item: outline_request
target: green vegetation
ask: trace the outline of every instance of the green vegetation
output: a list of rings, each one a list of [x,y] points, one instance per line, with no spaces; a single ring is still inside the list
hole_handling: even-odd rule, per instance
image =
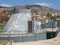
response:
[[[52,16],[52,14],[48,13],[47,13],[46,17],[47,15],[47,19],[56,21],[57,23],[57,27],[60,28],[60,21],[59,18],[60,20],[60,15],[55,16],[57,15]],[[59,20],[56,20],[57,19]]]
[[[0,41],[0,44],[4,44],[8,42],[8,40],[2,40],[4,41]]]
[[[4,21],[0,19],[0,23],[2,23]]]
[[[57,24],[58,22],[57,27],[60,28],[60,15],[56,16],[57,20],[58,18],[57,22]]]
[[[48,18],[46,19],[52,20],[52,14],[48,13],[47,13],[46,17]]]
[[[27,9],[31,9],[30,8],[27,4],[25,8]]]
[[[49,13],[48,12],[46,16],[47,18],[47,19],[56,21],[56,15],[52,16],[53,15]]]
[[[2,31],[3,30],[3,26],[1,24],[0,26],[0,31]]]

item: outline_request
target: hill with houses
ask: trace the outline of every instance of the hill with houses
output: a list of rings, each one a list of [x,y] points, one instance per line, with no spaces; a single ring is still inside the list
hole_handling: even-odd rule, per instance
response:
[[[31,12],[34,13],[38,12],[39,13],[43,15],[47,15],[47,13],[51,13],[55,14],[60,15],[60,10],[54,9],[53,9],[49,7],[38,5],[26,5],[24,6],[18,6],[8,7],[4,7],[0,6],[0,21],[7,21],[14,12],[15,9],[20,9],[18,8],[23,9],[27,8],[25,9],[31,9]]]

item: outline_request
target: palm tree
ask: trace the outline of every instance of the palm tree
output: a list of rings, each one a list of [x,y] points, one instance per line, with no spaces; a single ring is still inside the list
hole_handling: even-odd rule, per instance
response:
[[[47,16],[47,19],[51,20],[56,21],[56,15],[48,13],[47,12],[46,18]]]

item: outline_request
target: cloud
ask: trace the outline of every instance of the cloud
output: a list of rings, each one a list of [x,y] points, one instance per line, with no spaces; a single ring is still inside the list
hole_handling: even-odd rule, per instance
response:
[[[54,4],[48,3],[35,3],[36,5],[40,5],[49,7],[53,5]]]
[[[7,7],[11,7],[11,5],[2,3],[1,2],[0,6]]]

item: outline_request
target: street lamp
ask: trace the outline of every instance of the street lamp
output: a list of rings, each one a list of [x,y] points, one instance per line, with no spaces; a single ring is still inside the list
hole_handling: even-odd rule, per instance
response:
[[[54,19],[53,18],[54,18],[54,14],[52,14],[52,30],[53,32],[53,23]]]
[[[52,14],[52,26],[51,38],[54,36],[52,36],[53,28],[53,23],[54,19],[53,18],[54,18],[54,14]]]

